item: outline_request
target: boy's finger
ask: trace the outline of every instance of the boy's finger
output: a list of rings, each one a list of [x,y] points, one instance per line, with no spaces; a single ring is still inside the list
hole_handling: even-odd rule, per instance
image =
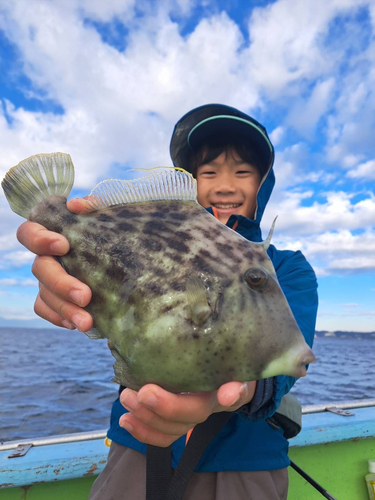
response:
[[[212,392],[181,394],[174,394],[169,392],[154,384],[149,384],[142,387],[138,393],[138,401],[154,411],[158,415],[163,418],[170,421],[184,423],[188,424],[193,422],[198,423],[205,421],[212,412],[216,404],[216,392]]]
[[[60,315],[51,309],[41,298],[39,293],[34,304],[34,309],[35,313],[43,319],[55,325],[60,327],[64,327],[72,330],[76,328],[71,324]]]
[[[168,435],[185,435],[189,429],[195,425],[193,424],[188,424],[184,423],[167,421],[158,415],[149,408],[138,402],[137,394],[134,390],[126,389],[121,392],[120,401],[122,405],[144,424],[152,428]]]
[[[74,303],[81,307],[87,306],[91,299],[92,294],[90,288],[85,284],[67,273],[63,268],[53,257],[47,256],[40,256],[35,259],[32,267],[32,271],[35,277],[46,287],[53,293],[57,295],[63,299]]]
[[[127,413],[121,417],[119,422],[120,426],[130,432],[134,438],[143,443],[161,447],[167,447],[175,441],[181,436],[168,435],[161,432],[157,430],[153,429],[139,421],[135,416],[130,413]]]
[[[80,213],[86,213],[90,212],[94,210],[90,202],[93,198],[93,196],[87,196],[83,198],[73,198],[67,201],[67,208],[72,212],[79,214]]]
[[[234,411],[244,405],[250,402],[254,395],[255,390],[256,386],[256,381],[241,383],[243,382],[230,382],[221,386],[217,392],[218,408],[214,411],[227,411],[229,410]]]
[[[92,318],[89,313],[71,302],[62,299],[56,295],[51,293],[47,288],[42,286],[40,290],[39,295],[42,300],[47,306],[69,322],[82,332],[88,331],[93,325]]]
[[[17,231],[17,238],[19,242],[32,252],[38,255],[55,255],[60,256],[66,254],[69,250],[69,244],[66,238],[58,233],[47,230],[44,226],[34,222],[27,221],[20,226]]]

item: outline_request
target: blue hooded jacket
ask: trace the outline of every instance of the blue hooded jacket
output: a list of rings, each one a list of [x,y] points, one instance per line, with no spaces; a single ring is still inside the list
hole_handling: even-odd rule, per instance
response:
[[[199,472],[272,470],[283,468],[289,466],[288,449],[288,442],[281,429],[277,429],[268,424],[265,420],[273,415],[280,404],[282,396],[289,392],[296,380],[294,377],[281,375],[264,381],[258,381],[257,387],[253,400],[247,405],[234,412],[228,423],[211,442],[205,451],[196,469]],[[314,336],[318,302],[316,277],[314,271],[300,251],[280,251],[270,244],[268,254],[274,265],[279,282],[303,335],[307,343],[312,346]],[[237,232],[250,241],[258,242],[262,241],[260,222],[276,181],[272,167],[262,183],[257,196],[257,208],[255,221],[239,215],[232,215],[226,224],[231,228],[238,220]],[[118,399],[113,404],[110,429],[107,436],[115,442],[146,454],[146,445],[136,440],[124,429],[119,426],[119,417],[127,412]],[[184,450],[186,437],[182,436],[172,446],[172,467],[176,468]],[[206,209],[212,213],[212,208]]]

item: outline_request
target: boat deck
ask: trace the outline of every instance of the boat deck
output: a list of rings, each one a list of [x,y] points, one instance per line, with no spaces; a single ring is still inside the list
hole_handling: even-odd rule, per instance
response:
[[[83,433],[38,440],[32,440],[34,444],[23,457],[7,458],[16,450],[18,445],[25,447],[28,441],[9,443],[4,443],[0,448],[0,500],[39,500],[55,498],[53,500],[83,500],[87,498],[92,482],[105,466],[108,449],[104,442],[105,430],[92,433]],[[375,459],[375,406],[352,408],[350,417],[325,411],[311,412],[305,406],[303,418],[303,429],[298,436],[290,440],[290,456],[293,461],[339,500],[368,500],[364,477],[367,473],[367,459]],[[294,471],[290,470],[290,487],[288,500],[314,500],[323,498],[317,491]]]

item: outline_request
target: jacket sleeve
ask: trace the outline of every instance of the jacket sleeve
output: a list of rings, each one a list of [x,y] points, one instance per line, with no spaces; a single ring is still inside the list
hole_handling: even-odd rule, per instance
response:
[[[314,271],[301,252],[285,251],[277,251],[273,246],[270,253],[280,285],[284,293],[298,325],[307,343],[311,347],[313,343],[318,305],[317,282]],[[290,391],[290,390],[298,378],[283,375],[258,381],[253,400],[248,404],[238,410],[239,414],[246,419],[250,419],[256,421],[268,418],[274,414],[280,404],[282,396]]]

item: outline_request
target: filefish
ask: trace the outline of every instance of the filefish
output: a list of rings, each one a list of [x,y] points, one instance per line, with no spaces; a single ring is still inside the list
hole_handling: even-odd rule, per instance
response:
[[[251,381],[283,374],[298,377],[306,375],[306,365],[316,360],[304,339],[278,282],[275,270],[267,254],[272,232],[263,243],[250,242],[220,222],[198,204],[196,182],[190,174],[173,168],[155,171],[132,181],[108,180],[100,182],[91,193],[91,212],[77,215],[67,209],[66,202],[74,181],[74,166],[68,153],[37,154],[22,161],[5,175],[2,185],[11,209],[18,214],[66,237],[70,244],[70,251],[58,260],[67,272],[89,286],[92,291],[92,299],[86,310],[93,316],[94,328],[85,333],[91,339],[108,339],[108,345],[115,359],[113,381],[136,390],[148,383],[154,383],[172,392],[212,391],[228,381]]]

